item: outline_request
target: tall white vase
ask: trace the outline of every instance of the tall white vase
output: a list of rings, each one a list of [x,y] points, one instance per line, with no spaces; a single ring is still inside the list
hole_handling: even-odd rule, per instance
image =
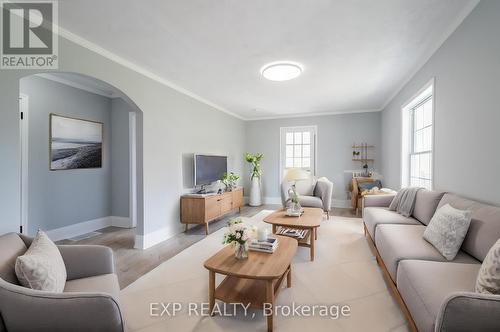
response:
[[[249,203],[250,206],[258,206],[262,205],[261,193],[260,178],[254,177],[251,182],[250,194]]]

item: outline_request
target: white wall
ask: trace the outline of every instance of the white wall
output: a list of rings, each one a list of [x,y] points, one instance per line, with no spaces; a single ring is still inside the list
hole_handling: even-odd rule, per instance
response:
[[[112,147],[110,156],[111,160],[111,215],[121,217],[129,217],[129,171],[130,167],[129,162],[129,112],[134,112],[134,109],[121,98],[114,98],[111,102],[111,137]]]
[[[400,187],[401,143],[401,106],[427,82],[435,76],[435,139],[434,184],[436,189],[450,191],[471,198],[495,204],[500,204],[500,193],[496,174],[500,167],[499,140],[498,136],[500,120],[500,114],[498,97],[500,93],[500,1],[483,0],[425,65],[396,96],[382,112],[382,170],[389,186],[396,188]]]
[[[110,157],[112,149],[110,136],[111,128],[111,99],[71,87],[42,78],[34,76],[21,79],[20,88],[22,93],[28,96],[29,100],[28,112],[29,116],[29,191],[28,234],[33,236],[38,229],[51,230],[91,220],[110,216],[111,210],[110,189],[111,168]],[[103,155],[103,163],[101,168],[91,169],[50,171],[49,136],[50,113],[101,122],[104,126]]]
[[[251,121],[247,122],[246,135],[246,150],[251,153],[263,153],[264,157],[261,163],[263,174],[262,178],[263,184],[263,197],[280,198],[280,127],[297,126],[308,126],[313,125],[317,126],[317,175],[329,178],[334,184],[334,199],[343,200],[347,199],[346,185],[344,177],[344,170],[362,169],[360,162],[352,161],[352,144],[364,142],[375,145],[374,155],[375,159],[374,167],[378,169],[378,150],[380,146],[380,113],[376,112],[366,113],[331,115],[309,117]],[[247,188],[249,187],[249,168],[247,165],[245,176]]]
[[[229,156],[234,170],[241,173],[243,168],[244,122],[177,91],[167,86],[61,37],[59,44],[59,66],[61,71],[81,73],[101,80],[114,86],[128,96],[139,108],[143,113],[143,147],[137,151],[143,154],[143,195],[144,210],[138,213],[143,213],[144,221],[138,224],[137,231],[144,241],[150,244],[164,239],[183,230],[179,220],[179,197],[183,191],[182,170],[182,154],[200,151],[225,153]],[[0,75],[0,110],[1,114],[0,131],[0,154],[2,158],[0,165],[0,233],[19,230],[20,197],[19,182],[20,175],[19,152],[19,125],[18,112],[19,78],[38,72],[33,70],[3,70]],[[151,235],[154,241],[147,240]]]

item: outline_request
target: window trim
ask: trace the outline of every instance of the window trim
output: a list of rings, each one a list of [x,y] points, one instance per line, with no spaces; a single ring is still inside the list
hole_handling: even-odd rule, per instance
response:
[[[434,189],[434,185],[436,180],[435,165],[435,102],[436,96],[435,83],[435,79],[433,76],[429,81],[401,106],[401,115],[402,125],[400,145],[401,154],[400,185],[402,188],[410,186],[411,180],[411,156],[417,154],[430,153],[431,157],[431,190]],[[431,142],[432,149],[429,151],[414,152],[413,139],[414,139],[413,120],[411,120],[411,111],[415,108],[428,101],[428,98],[432,98],[432,119]],[[428,96],[423,95],[428,93]]]
[[[294,130],[304,130],[302,131],[310,130],[313,134],[312,140],[313,144],[313,151],[311,151],[311,156],[314,160],[310,161],[314,164],[311,168],[312,174],[314,177],[317,173],[318,155],[318,132],[317,125],[307,125],[303,126],[292,126],[280,127],[280,133],[279,154],[280,158],[279,177],[279,187],[283,179],[284,173],[285,164],[286,160],[285,159],[286,143],[284,144],[285,137],[287,130],[291,129]]]

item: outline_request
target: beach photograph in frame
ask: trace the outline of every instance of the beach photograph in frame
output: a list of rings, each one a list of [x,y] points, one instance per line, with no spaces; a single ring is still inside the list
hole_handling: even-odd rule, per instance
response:
[[[103,123],[58,115],[54,114],[50,114],[50,170],[64,170],[77,169],[98,168],[102,168]]]

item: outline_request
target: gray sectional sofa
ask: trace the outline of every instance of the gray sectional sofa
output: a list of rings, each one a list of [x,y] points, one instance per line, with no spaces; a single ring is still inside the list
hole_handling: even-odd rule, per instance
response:
[[[487,295],[474,292],[476,278],[482,262],[491,247],[500,237],[500,208],[463,198],[454,194],[432,191],[420,190],[417,194],[413,215],[407,218],[387,209],[394,196],[366,196],[364,203],[363,218],[367,240],[377,254],[377,259],[392,290],[408,319],[412,328],[422,332],[439,331],[500,331],[500,295]],[[457,209],[472,210],[472,220],[468,233],[456,258],[452,261],[448,261],[429,243],[423,239],[423,232],[437,209],[445,204],[449,204]]]
[[[114,265],[113,254],[110,248],[91,245],[62,245],[58,246],[67,270],[67,280],[63,293],[54,293],[29,289],[19,285],[14,269],[16,258],[24,254],[31,243],[32,239],[15,233],[11,233],[0,236],[0,332],[9,331],[45,331],[49,332],[66,331],[98,331],[121,332],[125,329],[119,305],[119,286],[117,276],[114,271]]]

